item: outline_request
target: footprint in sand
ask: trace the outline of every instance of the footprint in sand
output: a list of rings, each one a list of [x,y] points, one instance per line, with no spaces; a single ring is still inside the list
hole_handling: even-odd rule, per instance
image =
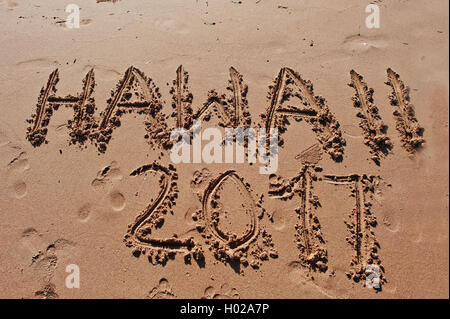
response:
[[[113,183],[116,181],[121,181],[123,177],[123,176],[117,163],[117,162],[113,161],[110,165],[105,167],[97,173],[97,176],[91,183],[92,186],[95,187],[103,186],[109,183]]]
[[[12,160],[11,161],[8,165],[8,169],[9,171],[13,171],[21,173],[30,168],[28,160],[25,152],[21,152],[17,157]]]
[[[159,281],[159,282],[157,286],[152,289],[147,296],[146,299],[172,299],[176,298],[172,290],[172,288],[167,279],[163,278]]]
[[[41,251],[45,250],[46,246],[42,238],[42,235],[38,233],[36,229],[32,227],[28,227],[30,228],[25,229],[17,240],[18,244],[14,250],[10,250],[10,255],[19,262],[22,266],[29,266],[39,255]]]
[[[87,74],[91,69],[95,69],[95,74],[100,78],[104,79],[104,81],[108,81],[109,80],[114,81],[119,77],[123,74],[122,73],[114,69],[107,66],[95,64],[88,64],[83,67],[82,74]]]
[[[159,29],[163,31],[172,33],[183,34],[181,35],[187,34],[190,32],[189,27],[185,24],[179,21],[179,19],[171,19],[166,17],[162,17],[160,18],[156,18],[153,22],[154,26]]]
[[[22,177],[23,173],[29,170],[30,166],[25,152],[21,152],[18,156],[11,160],[7,167],[7,173],[8,179],[12,181],[10,188],[9,186],[11,196],[20,199],[27,195],[27,184],[23,181]]]
[[[111,164],[105,167],[98,172],[96,178],[90,183],[95,189],[101,189],[107,186],[114,186],[123,179],[123,176],[117,162],[113,161]],[[113,189],[109,195],[109,201],[112,208],[116,211],[122,211],[125,207],[126,202],[123,194],[119,191]],[[83,212],[84,215],[87,212]]]
[[[12,10],[20,5],[16,2],[12,1],[5,1],[4,3],[6,3],[6,5],[8,9],[8,10]],[[0,3],[1,4],[3,4],[3,2],[2,0],[2,3]]]
[[[276,230],[280,231],[284,229],[285,229],[286,223],[285,217],[287,212],[284,211],[280,209],[277,209],[272,213],[271,220],[273,224],[272,225]]]
[[[300,286],[308,291],[315,292],[319,293],[329,298],[333,298],[334,299],[338,297],[342,298],[346,296],[346,291],[344,288],[340,288],[336,287],[335,281],[336,277],[335,270],[324,273],[312,272],[308,269],[304,267],[301,263],[297,261],[293,261],[287,265],[288,271],[288,277],[291,282],[295,284]]]
[[[19,6],[20,5],[16,2],[12,1],[7,1],[7,4],[8,8],[14,8]]]
[[[360,139],[362,140],[363,138],[360,127],[356,125],[343,125],[343,130],[345,135],[348,137],[356,139]]]
[[[48,245],[45,251],[40,251],[32,260],[31,266],[35,273],[41,278],[42,288],[34,293],[35,297],[46,299],[54,299],[59,297],[56,291],[56,287],[54,283],[52,283],[55,272],[58,266],[59,257],[64,257],[69,254],[67,249],[75,246],[75,243],[64,239],[59,239]]]
[[[375,50],[375,51],[386,48],[388,44],[384,36],[373,36],[369,37],[358,35],[353,35],[345,38],[342,44],[345,50],[351,53],[367,53]]]
[[[295,159],[300,161],[303,165],[309,165],[313,164],[313,165],[317,164],[322,160],[322,156],[323,154],[321,146],[317,143],[315,143],[301,152],[295,156]]]
[[[39,58],[26,60],[17,62],[16,66],[22,69],[31,70],[35,70],[51,68],[58,67],[56,66],[60,65],[59,61],[49,58],[45,57],[43,58]]]
[[[110,194],[110,203],[112,208],[116,211],[122,211],[125,207],[125,198],[122,193],[115,191]]]
[[[204,297],[203,295],[202,299],[240,299],[240,296],[238,292],[235,288],[231,288],[229,284],[228,283],[224,283],[218,290],[216,289],[212,286],[207,287],[204,292]]]
[[[34,293],[35,297],[42,299],[57,299],[60,297],[59,296],[56,292],[56,287],[54,284],[50,283],[47,283],[42,289],[37,291]]]
[[[59,262],[71,254],[70,249],[76,246],[75,242],[61,238],[49,243],[45,241],[44,236],[37,231],[34,227],[29,227],[23,231],[14,252],[11,256],[18,260],[25,270],[29,270],[39,279],[41,287],[34,292],[35,298],[43,298],[47,299],[58,298],[56,287],[52,281]]]
[[[20,138],[14,134],[14,130],[7,124],[1,121],[0,122],[0,148],[2,148],[0,151],[0,162],[7,158],[9,159],[12,155],[12,152],[17,158],[17,152],[24,148],[23,147],[20,141]]]
[[[201,169],[203,170],[199,170],[195,171],[192,177],[191,183],[191,187],[194,191],[199,189],[201,188],[210,181],[211,177],[211,172],[206,168]]]
[[[7,145],[11,142],[10,141],[6,133],[0,130],[0,147],[2,147]]]
[[[77,216],[79,221],[84,223],[87,222],[91,214],[91,205],[89,204],[87,204],[83,206],[78,210]]]
[[[399,231],[400,229],[400,225],[396,217],[392,215],[386,215],[382,217],[382,222],[385,227],[391,232],[395,233]]]
[[[20,181],[18,182],[16,182],[12,187],[12,191],[17,199],[20,199],[26,196],[27,192],[27,187],[25,183]]]

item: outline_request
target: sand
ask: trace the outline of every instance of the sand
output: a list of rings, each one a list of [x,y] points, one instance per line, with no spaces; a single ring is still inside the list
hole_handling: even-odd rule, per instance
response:
[[[1,0],[0,5],[1,33],[0,92],[0,298],[449,298],[449,239],[448,58],[449,42],[448,1],[373,1],[380,7],[380,28],[368,29],[365,24],[367,3],[356,0],[329,1],[247,0],[238,1],[188,0],[147,1],[131,0],[112,1],[76,0],[80,10],[80,28],[67,29],[65,7],[59,0]],[[195,120],[202,120],[202,128],[277,128],[280,134],[278,170],[271,174],[260,174],[260,163],[172,163],[170,132],[177,127],[192,131]],[[69,285],[79,275],[79,288]]]

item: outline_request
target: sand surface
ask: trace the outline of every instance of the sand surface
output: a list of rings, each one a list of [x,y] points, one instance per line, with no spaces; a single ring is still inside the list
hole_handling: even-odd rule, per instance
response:
[[[449,39],[448,1],[374,0],[380,9],[380,29],[366,28],[366,1],[211,0],[119,1],[74,0],[80,8],[80,28],[66,28],[65,4],[57,0],[1,0],[0,5],[0,58],[0,298],[449,298],[449,200],[448,61]],[[278,128],[281,133],[277,173],[270,175],[259,174],[260,164],[171,163],[168,136],[174,127],[191,128],[193,119],[201,119],[204,127]],[[67,288],[68,265],[76,265],[80,272],[80,288]],[[367,288],[368,266],[378,269],[380,289]]]

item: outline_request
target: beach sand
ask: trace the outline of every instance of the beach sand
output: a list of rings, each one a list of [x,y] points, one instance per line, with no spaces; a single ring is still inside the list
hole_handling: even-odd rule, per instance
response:
[[[65,4],[55,0],[1,0],[0,5],[1,33],[0,92],[0,298],[449,298],[449,199],[448,62],[449,36],[448,1],[373,0],[380,10],[380,28],[366,28],[366,1],[211,0],[119,1],[73,0],[80,12],[80,28],[68,28]],[[201,120],[203,129],[217,127],[279,129],[278,171],[260,175],[260,163],[182,163],[171,162],[169,133],[175,128],[191,129],[194,120]]]

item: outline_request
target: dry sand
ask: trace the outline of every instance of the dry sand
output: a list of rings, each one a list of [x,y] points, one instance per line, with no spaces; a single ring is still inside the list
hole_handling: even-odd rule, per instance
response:
[[[188,0],[147,1],[131,0],[114,1],[76,0],[81,16],[80,29],[67,29],[65,6],[59,0],[1,0],[0,5],[1,32],[0,203],[0,298],[403,298],[449,298],[448,147],[448,58],[449,40],[448,1],[374,0],[381,10],[381,29],[366,29],[366,3],[358,0],[327,1],[247,0],[238,1]],[[202,119],[205,127],[276,127],[282,130],[278,172],[272,176],[259,174],[259,164],[171,164],[167,137],[173,127],[191,127],[193,119]],[[67,266],[75,263],[80,269],[80,288],[66,288]],[[366,288],[366,266],[379,268],[380,290]]]

